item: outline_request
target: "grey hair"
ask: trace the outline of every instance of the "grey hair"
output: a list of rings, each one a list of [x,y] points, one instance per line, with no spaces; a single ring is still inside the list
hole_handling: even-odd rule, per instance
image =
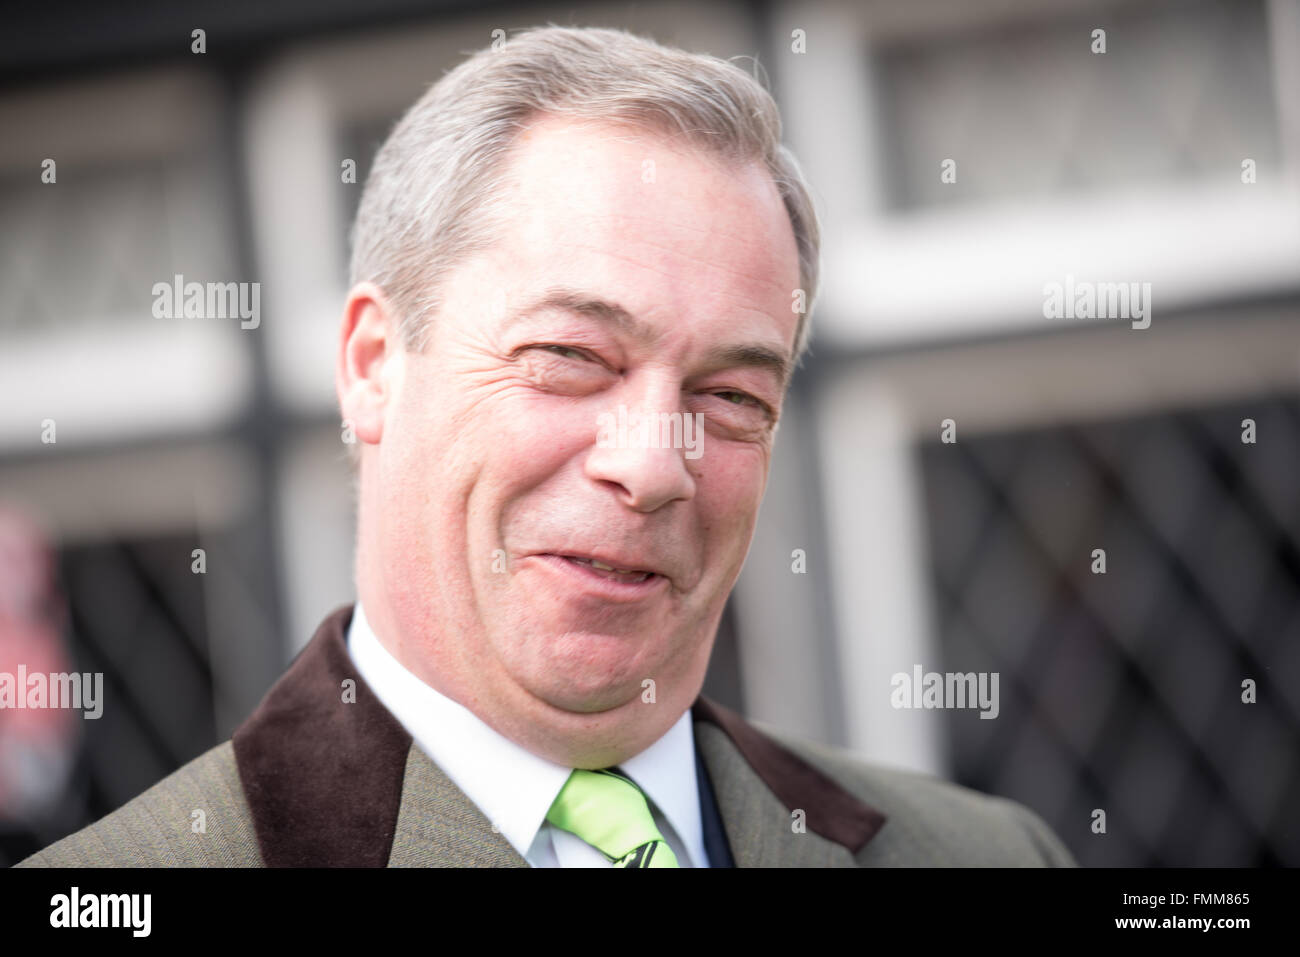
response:
[[[630,124],[676,137],[732,163],[763,162],[788,211],[798,251],[803,298],[795,342],[795,361],[804,353],[819,276],[820,231],[814,204],[796,159],[781,142],[781,120],[774,100],[760,82],[730,61],[671,48],[621,30],[548,26],[522,31],[498,47],[480,50],[429,88],[397,124],[378,153],[366,183],[353,228],[350,282],[373,281],[384,290],[398,311],[405,347],[416,352],[426,348],[429,324],[442,303],[438,279],[475,252],[488,248],[509,220],[505,206],[506,158],[525,126],[542,115]]]

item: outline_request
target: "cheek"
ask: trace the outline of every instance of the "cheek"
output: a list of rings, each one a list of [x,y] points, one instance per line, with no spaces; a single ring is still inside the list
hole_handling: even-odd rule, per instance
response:
[[[455,430],[444,397],[428,389],[410,388],[409,383],[392,410],[380,449],[383,498],[379,505],[389,550],[391,573],[424,585],[425,574],[439,566],[446,575],[451,555],[465,557],[465,502],[472,484],[476,460],[475,429]]]
[[[706,451],[697,480],[698,513],[701,517],[704,542],[711,555],[728,557],[722,564],[728,567],[742,563],[754,528],[756,515],[764,493],[767,472],[766,457],[742,448],[733,454],[718,454],[711,459]]]
[[[466,545],[473,568],[484,574],[492,586],[505,584],[502,577],[487,571],[495,567],[491,557],[496,548],[510,549],[512,533],[537,523],[539,503],[573,498],[575,476],[583,451],[595,442],[595,414],[573,400],[521,392],[499,396],[472,424],[473,436],[462,430],[451,438],[456,447],[447,453],[450,484],[456,485],[461,497],[449,503],[443,495],[443,505],[461,513],[446,516],[446,520],[464,522]]]

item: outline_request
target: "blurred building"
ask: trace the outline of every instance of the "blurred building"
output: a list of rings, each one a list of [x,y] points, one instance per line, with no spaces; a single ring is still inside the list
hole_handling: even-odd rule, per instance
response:
[[[1300,2],[1088,0],[580,4],[290,0],[276,5],[152,2],[113,12],[85,1],[39,4],[11,13],[0,53],[0,499],[40,521],[54,538],[70,650],[80,671],[104,671],[109,708],[85,729],[84,822],[109,811],[232,732],[330,609],[351,600],[352,492],[332,386],[334,337],[345,292],[348,226],[373,155],[392,123],[432,81],[495,35],[548,21],[621,27],[719,57],[756,57],[782,106],[788,140],[810,175],[824,219],[824,291],[815,313],[813,349],[791,389],[758,533],[720,634],[706,691],[762,722],[1023,801],[1047,819],[1085,865],[1300,864],[1300,256]],[[261,283],[261,322],[154,319],[153,285],[176,277]],[[894,708],[890,676],[914,670],[1000,674],[999,714]],[[1065,282],[1150,284],[1147,328],[1119,319],[1046,318],[1045,287]]]

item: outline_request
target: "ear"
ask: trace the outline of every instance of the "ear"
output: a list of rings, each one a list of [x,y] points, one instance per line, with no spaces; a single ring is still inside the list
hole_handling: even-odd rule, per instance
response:
[[[355,436],[362,442],[375,445],[381,441],[386,412],[393,398],[401,361],[402,346],[398,326],[399,316],[381,288],[370,282],[361,282],[350,290],[344,307],[336,360],[336,390],[343,420],[351,422]]]

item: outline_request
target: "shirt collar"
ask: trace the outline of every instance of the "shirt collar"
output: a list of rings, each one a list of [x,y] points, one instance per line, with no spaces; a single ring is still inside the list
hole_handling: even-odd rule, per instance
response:
[[[521,856],[526,856],[549,809],[573,770],[539,757],[496,731],[471,711],[423,682],[392,656],[373,631],[358,600],[347,637],[348,650],[361,675],[379,699],[456,786],[475,803]],[[619,767],[643,789],[675,831],[695,866],[706,866],[696,773],[692,716],[688,709],[662,737]]]

